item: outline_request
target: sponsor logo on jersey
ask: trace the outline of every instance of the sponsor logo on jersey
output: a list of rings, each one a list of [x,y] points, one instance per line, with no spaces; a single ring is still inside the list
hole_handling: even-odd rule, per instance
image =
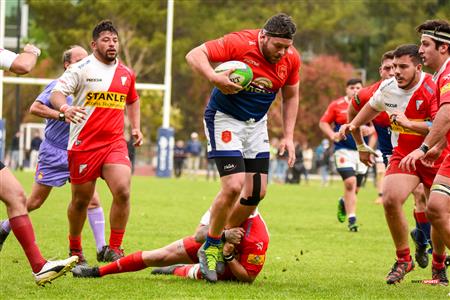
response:
[[[87,168],[87,164],[80,164],[79,167],[79,174],[80,174]]]
[[[416,100],[416,110],[419,110],[420,106],[423,104],[424,100]]]
[[[278,65],[277,68],[277,74],[279,78],[283,80],[286,79],[288,73],[287,66],[285,65]]]
[[[227,164],[223,166],[223,170],[225,171],[229,171],[233,170],[236,166],[236,165],[229,163],[231,164]]]
[[[261,251],[263,249],[264,245],[264,243],[262,242],[257,242],[256,245],[257,249]]]
[[[254,41],[249,41],[249,45],[252,46],[252,45],[256,45],[256,42]]]
[[[267,78],[263,77],[259,77],[255,79],[254,79],[250,85],[245,88],[246,91],[258,93],[263,93],[267,94],[272,93],[269,89],[271,89],[273,87],[273,83]]]
[[[396,108],[397,106],[397,104],[389,103],[385,103],[385,106],[392,108]]]
[[[39,172],[38,176],[37,176],[40,181],[43,177],[44,176],[42,172]]]
[[[88,92],[86,96],[85,105],[87,106],[91,106],[105,108],[119,109],[123,110],[125,106],[125,103],[127,95],[125,94],[113,92]]]
[[[442,95],[450,91],[450,83],[448,83],[442,87],[440,91],[441,95]]]
[[[255,265],[263,265],[265,261],[265,255],[253,254],[249,254],[247,260],[248,263]]]
[[[86,81],[89,82],[101,82],[102,80],[102,78],[87,78]]]
[[[450,73],[447,74],[442,77],[443,80],[450,80]]]
[[[253,60],[246,58],[245,57],[244,62],[251,65],[257,66],[261,65],[259,63]]]
[[[127,80],[127,77],[126,76],[122,76],[121,78],[121,82],[124,87]]]
[[[221,133],[221,138],[224,143],[227,143],[231,141],[232,139],[232,135],[231,131],[226,130]]]

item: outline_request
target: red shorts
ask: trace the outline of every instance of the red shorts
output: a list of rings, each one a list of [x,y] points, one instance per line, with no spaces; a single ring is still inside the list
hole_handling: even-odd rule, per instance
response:
[[[408,174],[412,175],[417,176],[424,185],[428,188],[430,188],[437,173],[439,168],[439,164],[430,168],[424,166],[419,159],[416,163],[416,170],[407,171],[399,168],[399,164],[401,160],[402,160],[404,156],[397,154],[399,153],[394,152],[392,156],[390,157],[389,162],[385,175],[396,174]]]
[[[449,154],[447,155],[446,155],[442,163],[441,164],[437,174],[442,176],[449,177],[450,179],[450,154]]]
[[[197,255],[198,250],[199,250],[202,245],[202,243],[200,243],[196,242],[194,237],[192,236],[190,236],[183,239],[183,243],[185,250],[192,261],[194,263],[198,263],[199,261]]]
[[[70,177],[71,183],[76,184],[82,184],[96,179],[102,176],[102,167],[106,164],[122,164],[131,167],[131,164],[128,155],[128,151],[125,139],[121,139],[110,144],[104,147],[86,151],[68,151],[68,157]]]

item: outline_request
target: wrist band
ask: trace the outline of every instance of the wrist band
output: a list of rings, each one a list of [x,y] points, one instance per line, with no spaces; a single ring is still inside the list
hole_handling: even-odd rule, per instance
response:
[[[364,143],[363,144],[359,144],[355,147],[357,147],[357,151],[363,151],[367,149],[367,145]]]
[[[70,106],[68,104],[63,104],[60,108],[59,110],[61,110],[59,111],[65,113]]]
[[[226,256],[224,254],[223,258],[225,262],[229,262],[233,260],[234,258],[234,254],[233,253]]]
[[[429,150],[429,146],[423,143],[423,144],[418,148],[426,154]]]
[[[30,51],[24,51],[30,53],[31,53],[37,56],[38,57],[40,56],[41,52],[42,51],[38,48],[34,46],[31,46],[29,50]]]

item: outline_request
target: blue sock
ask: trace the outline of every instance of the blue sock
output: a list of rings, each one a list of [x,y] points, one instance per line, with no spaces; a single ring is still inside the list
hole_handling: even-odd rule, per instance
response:
[[[356,222],[356,216],[352,216],[348,218],[349,225],[355,224]]]
[[[221,236],[217,237],[219,238],[213,237],[208,234],[205,243],[205,249],[206,249],[210,246],[219,246],[221,243]]]

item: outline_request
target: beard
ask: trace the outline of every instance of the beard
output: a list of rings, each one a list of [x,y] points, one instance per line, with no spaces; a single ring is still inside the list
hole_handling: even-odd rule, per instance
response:
[[[268,41],[266,41],[262,43],[261,47],[262,53],[264,57],[269,63],[274,64],[278,62],[281,58],[280,56],[279,58],[271,54],[269,50],[268,49]]]

